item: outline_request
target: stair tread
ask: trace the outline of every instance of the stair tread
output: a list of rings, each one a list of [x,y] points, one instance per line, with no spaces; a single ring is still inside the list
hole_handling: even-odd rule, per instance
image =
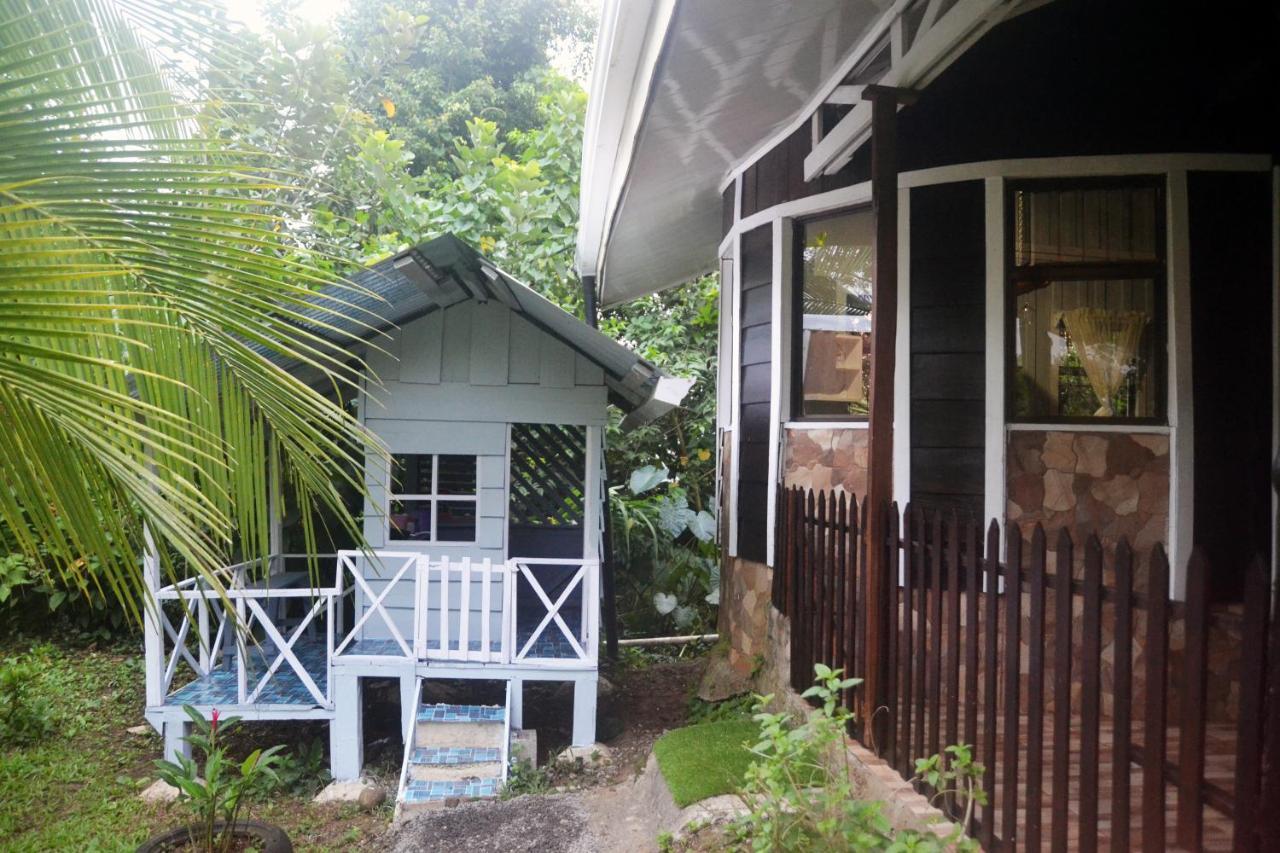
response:
[[[411,763],[418,765],[459,765],[477,763],[490,763],[500,761],[501,757],[499,748],[494,747],[417,747],[411,757]]]
[[[464,780],[411,780],[406,786],[402,795],[402,801],[406,803],[420,803],[455,798],[490,798],[496,796],[500,788],[500,780],[493,777],[462,779]]]
[[[466,723],[502,723],[505,719],[505,708],[498,706],[431,704],[424,704],[418,709],[417,722]]]

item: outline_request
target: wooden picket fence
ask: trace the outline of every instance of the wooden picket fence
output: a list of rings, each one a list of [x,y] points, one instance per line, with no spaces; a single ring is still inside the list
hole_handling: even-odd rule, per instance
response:
[[[1067,850],[1266,849],[1280,840],[1280,629],[1271,629],[1280,603],[1260,557],[1248,568],[1239,657],[1239,696],[1234,723],[1211,723],[1205,718],[1209,674],[1209,567],[1197,552],[1189,562],[1185,601],[1170,600],[1168,560],[1159,545],[1143,560],[1122,541],[1109,555],[1095,536],[1087,539],[1080,560],[1072,537],[1060,531],[1051,550],[1039,526],[1024,543],[1022,531],[1011,527],[1000,561],[1000,529],[994,521],[984,529],[950,515],[887,506],[881,536],[866,536],[866,509],[850,497],[783,489],[772,603],[791,621],[791,685],[800,691],[812,683],[814,663],[824,663],[856,676],[878,667],[880,689],[870,721],[861,713],[849,732],[910,780],[915,761],[960,742],[973,746],[991,802],[978,810],[973,831],[985,849]],[[885,547],[885,565],[899,567],[876,602],[868,601],[867,548]],[[964,807],[953,795],[934,796],[935,804],[958,819]],[[1170,651],[1171,629],[1181,619],[1185,640],[1180,656]],[[880,612],[878,643],[870,644],[868,612],[874,606]],[[867,705],[855,687],[844,700],[856,712]],[[879,660],[867,661],[868,646],[881,648]]]

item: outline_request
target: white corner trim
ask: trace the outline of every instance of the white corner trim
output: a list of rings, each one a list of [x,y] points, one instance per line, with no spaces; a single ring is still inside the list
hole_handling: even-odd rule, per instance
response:
[[[795,430],[799,431],[808,430],[868,430],[869,422],[865,420],[831,421],[811,421],[803,420],[786,422],[784,426],[785,430]]]
[[[913,187],[999,177],[1014,179],[1104,176],[1124,176],[1138,174],[1159,174],[1176,170],[1213,171],[1266,171],[1270,169],[1270,155],[1259,154],[1182,153],[1159,153],[1085,156],[1046,157],[994,160],[936,167],[900,173],[899,187]]]
[[[1006,463],[1005,400],[1005,206],[1003,179],[989,176],[985,181],[985,297],[985,347],[984,490],[984,516],[988,519],[997,519],[1003,528],[1005,522]]]
[[[1168,435],[1173,432],[1170,426],[1156,424],[1130,424],[1110,422],[1104,422],[1096,424],[1078,423],[1059,423],[1049,422],[1043,423],[1011,422],[1006,425],[1009,432],[1027,431],[1140,434],[1151,435]]]
[[[740,438],[739,421],[741,389],[741,231],[736,231],[731,235],[732,283],[732,309],[734,313],[731,324],[730,359],[731,370],[730,421],[733,426],[730,438],[730,456],[729,491],[727,509],[729,516],[728,543],[725,549],[728,555],[736,558],[738,551],[738,507],[740,448]]]
[[[1180,600],[1185,597],[1186,575],[1185,565],[1194,543],[1194,412],[1192,394],[1192,348],[1189,262],[1190,258],[1187,183],[1186,170],[1176,169],[1167,174],[1167,246],[1168,406],[1172,438],[1170,444],[1170,500],[1167,536],[1170,571],[1170,596]]]
[[[892,466],[893,481],[892,494],[899,507],[905,507],[911,496],[911,391],[910,377],[911,285],[910,262],[910,189],[898,189],[898,274],[897,328],[895,344],[894,417]]]
[[[768,476],[769,489],[767,496],[765,565],[773,566],[775,549],[777,502],[777,485],[780,479],[780,446],[782,410],[781,391],[782,387],[783,291],[783,280],[785,273],[783,246],[785,229],[783,219],[775,217],[771,224],[771,307],[770,344],[770,402]]]

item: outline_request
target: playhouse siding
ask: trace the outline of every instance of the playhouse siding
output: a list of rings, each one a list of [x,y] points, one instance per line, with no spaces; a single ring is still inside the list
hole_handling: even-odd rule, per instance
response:
[[[366,459],[365,480],[370,496],[362,524],[369,546],[502,562],[507,558],[508,437],[510,423],[556,423],[603,427],[607,422],[607,393],[602,369],[501,304],[464,302],[410,322],[368,352],[367,359],[373,375],[361,410],[362,423],[394,453],[456,454],[477,456],[478,502],[477,540],[474,544],[422,543],[387,539],[387,472],[384,460],[371,453]],[[413,603],[409,584],[395,588],[386,602],[399,629],[411,636]],[[382,637],[388,633],[379,620],[370,620],[368,637]],[[370,577],[370,588],[379,595],[390,578]],[[480,580],[472,584],[473,611],[480,607]],[[456,603],[461,593],[455,583],[450,596]]]

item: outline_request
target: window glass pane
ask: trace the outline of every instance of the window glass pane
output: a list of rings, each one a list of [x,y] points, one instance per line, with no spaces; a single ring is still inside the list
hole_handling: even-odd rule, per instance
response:
[[[1014,193],[1014,237],[1016,266],[1023,267],[1039,264],[1133,261],[1159,261],[1157,226],[1159,195],[1154,187],[1063,190],[1019,190]]]
[[[476,509],[477,505],[475,501],[440,501],[438,507],[437,530],[437,541],[448,542],[476,542]]]
[[[432,494],[432,456],[428,454],[397,454],[392,457],[391,494]]]
[[[477,458],[473,456],[449,455],[439,455],[438,460],[438,473],[437,494],[446,495],[472,495],[476,494],[477,470]]]
[[[864,416],[868,413],[871,348],[870,344],[874,251],[874,218],[869,210],[800,223],[799,227],[802,247],[800,375],[802,415]]]
[[[409,500],[390,502],[389,523],[389,538],[393,540],[412,540],[431,541],[431,516],[432,502],[424,500]]]
[[[1013,409],[1016,417],[1143,418],[1158,416],[1158,331],[1155,280],[1062,281],[1018,285],[1013,339],[1016,363]]]

